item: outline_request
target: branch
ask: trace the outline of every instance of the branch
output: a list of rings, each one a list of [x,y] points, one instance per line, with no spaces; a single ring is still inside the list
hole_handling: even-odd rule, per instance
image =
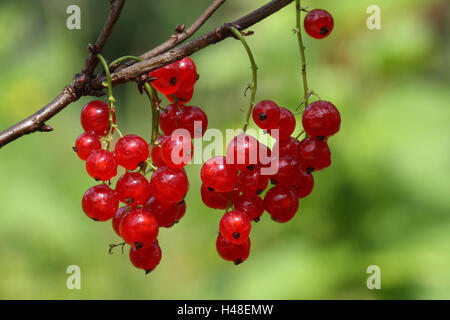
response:
[[[117,70],[111,74],[113,85],[135,80],[142,74],[156,69],[176,61],[192,54],[208,46],[219,42],[234,35],[230,30],[230,25],[241,31],[261,21],[294,1],[295,0],[273,0],[268,3],[236,21],[220,26],[206,34],[191,41],[175,49],[171,50],[176,45],[190,36],[189,32],[195,32],[213,13],[222,3],[218,0],[214,2],[191,27],[186,30],[186,34],[171,44],[161,45],[143,55],[150,56],[152,51],[157,52],[164,45],[164,50],[170,50],[148,59]],[[44,124],[71,103],[77,100],[84,95],[100,96],[104,94],[102,82],[106,80],[103,74],[90,79],[88,72],[90,64],[97,64],[96,58],[92,58],[95,62],[90,62],[89,56],[86,62],[85,72],[75,75],[71,84],[65,87],[62,93],[46,106],[27,118],[0,133],[0,148],[20,137],[38,131],[47,131],[51,128]],[[97,50],[103,48],[108,37],[111,29],[117,19],[123,4],[124,0],[112,0],[110,15],[95,45]],[[121,7],[115,7],[118,3],[122,3]]]
[[[119,17],[122,11],[125,1],[126,0],[110,0],[110,8],[108,17],[96,41],[95,45],[89,45],[90,51],[91,51],[85,63],[85,67],[82,72],[88,75],[91,75],[98,63],[98,60],[96,54],[102,51],[111,33],[113,28]]]

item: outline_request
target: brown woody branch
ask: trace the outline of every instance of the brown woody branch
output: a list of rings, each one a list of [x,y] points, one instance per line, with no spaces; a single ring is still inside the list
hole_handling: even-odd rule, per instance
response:
[[[210,17],[223,1],[215,1],[191,27],[187,29],[185,34],[173,42],[169,41],[144,54],[148,59],[142,62],[132,64],[118,69],[112,74],[113,84],[116,85],[137,79],[140,75],[176,61],[208,46],[234,35],[229,29],[230,25],[241,31],[246,29],[271,15],[295,0],[273,0],[243,17],[231,23],[225,24],[194,40],[172,50],[176,45],[185,40],[194,32]],[[71,84],[65,87],[63,91],[54,100],[34,114],[0,133],[0,148],[24,135],[39,131],[49,131],[50,127],[44,124],[50,119],[71,103],[86,95],[98,96],[103,94],[103,88],[104,75],[99,75],[92,79],[86,71],[75,75]],[[106,41],[118,16],[113,19],[111,15],[120,14],[120,10],[114,12],[113,8],[115,3],[122,2],[122,7],[124,0],[111,0],[111,8],[110,15],[97,41],[96,49],[103,48]],[[97,61],[93,58],[92,63],[88,56],[84,71],[95,68]],[[157,55],[153,56],[156,51]]]

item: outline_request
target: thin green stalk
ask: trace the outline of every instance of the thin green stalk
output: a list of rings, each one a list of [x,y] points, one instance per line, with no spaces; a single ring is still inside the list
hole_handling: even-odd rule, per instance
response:
[[[134,60],[140,62],[145,61],[141,58],[136,56],[132,56],[128,55],[130,56],[125,56],[118,58],[117,59],[110,63],[109,67],[112,67],[114,65],[131,60]]]
[[[302,70],[301,68],[302,75],[304,95],[304,106],[307,107],[308,105],[309,98],[310,94],[308,86],[307,77],[307,66],[305,52],[305,48],[303,42],[301,28],[301,10],[302,12],[301,4],[301,0],[296,0],[296,32],[298,40],[301,58],[302,64]]]
[[[230,29],[235,35],[242,43],[248,55],[251,64],[252,74],[252,83],[248,84],[251,91],[250,104],[247,113],[245,121],[243,127],[243,131],[246,131],[249,124],[249,121],[255,102],[257,87],[257,72],[258,68],[255,61],[253,54],[247,42],[240,32],[235,27],[230,27]]]

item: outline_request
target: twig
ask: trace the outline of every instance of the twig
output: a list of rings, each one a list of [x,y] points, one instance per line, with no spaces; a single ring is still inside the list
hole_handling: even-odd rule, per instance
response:
[[[230,31],[230,25],[235,26],[237,30],[242,31],[266,18],[294,1],[295,0],[272,0],[272,1],[230,24],[225,24],[194,40],[177,48],[149,59],[118,70],[112,74],[113,85],[133,81],[142,74],[156,69],[176,61],[208,46],[220,42],[234,34]],[[74,75],[74,79],[70,85],[66,86],[61,94],[46,106],[24,120],[16,124],[0,133],[0,148],[9,143],[24,135],[32,133],[37,131],[44,126],[46,122],[61,111],[68,105],[85,95],[100,96],[104,94],[103,89],[103,83],[106,79],[104,75],[100,75],[91,80],[86,74],[83,73]]]

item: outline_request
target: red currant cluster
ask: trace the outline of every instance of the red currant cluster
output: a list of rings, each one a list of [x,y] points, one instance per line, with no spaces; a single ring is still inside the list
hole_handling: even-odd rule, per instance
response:
[[[304,198],[311,193],[314,185],[312,172],[321,170],[331,165],[331,154],[326,139],[339,131],[341,121],[339,112],[332,103],[320,100],[312,103],[304,110],[302,120],[304,131],[307,136],[301,141],[291,136],[296,126],[296,119],[292,112],[269,100],[264,100],[254,106],[252,113],[255,124],[277,140],[272,150],[253,137],[244,133],[234,138],[227,147],[227,156],[214,157],[205,162],[201,171],[202,186],[201,191],[202,201],[209,207],[226,211],[219,223],[219,233],[216,243],[218,254],[224,259],[239,264],[248,258],[250,250],[250,239],[251,221],[258,222],[264,211],[268,212],[273,220],[282,223],[291,220],[297,212],[300,198]],[[325,10],[314,10],[307,13],[304,22],[305,31],[311,36],[318,39],[326,37],[333,30],[333,17]],[[264,174],[263,169],[269,164],[276,164],[275,174]],[[268,190],[263,200],[260,196],[268,186],[269,180],[273,186]],[[263,161],[264,155],[269,157],[270,161]]]
[[[192,146],[191,137],[201,137],[207,126],[207,118],[203,111],[196,107],[182,105],[178,100],[187,102],[192,94],[194,85],[197,79],[196,67],[193,61],[188,57],[150,73],[148,78],[153,87],[175,102],[164,109],[160,116],[160,128],[165,135],[158,137],[154,143],[149,144],[141,137],[134,135],[122,136],[115,123],[115,113],[113,108],[101,101],[93,101],[84,106],[81,112],[81,123],[85,132],[76,139],[74,148],[80,159],[85,160],[88,173],[93,179],[104,182],[88,189],[82,199],[82,207],[87,216],[96,221],[106,221],[112,218],[112,226],[117,235],[131,246],[129,256],[133,265],[144,270],[148,273],[160,263],[161,251],[157,239],[160,227],[170,228],[183,217],[186,211],[186,205],[184,199],[189,187],[188,179],[183,168],[192,158]],[[110,187],[111,181],[117,174],[119,165],[127,171],[117,179],[115,190]],[[108,149],[115,129],[122,137],[116,142],[113,152]],[[201,121],[202,132],[194,132],[194,121]],[[148,165],[153,174],[149,182],[145,176]],[[175,129],[184,129],[180,135]],[[119,208],[119,202],[125,203],[123,207]],[[176,152],[175,148],[180,148],[180,153]]]

